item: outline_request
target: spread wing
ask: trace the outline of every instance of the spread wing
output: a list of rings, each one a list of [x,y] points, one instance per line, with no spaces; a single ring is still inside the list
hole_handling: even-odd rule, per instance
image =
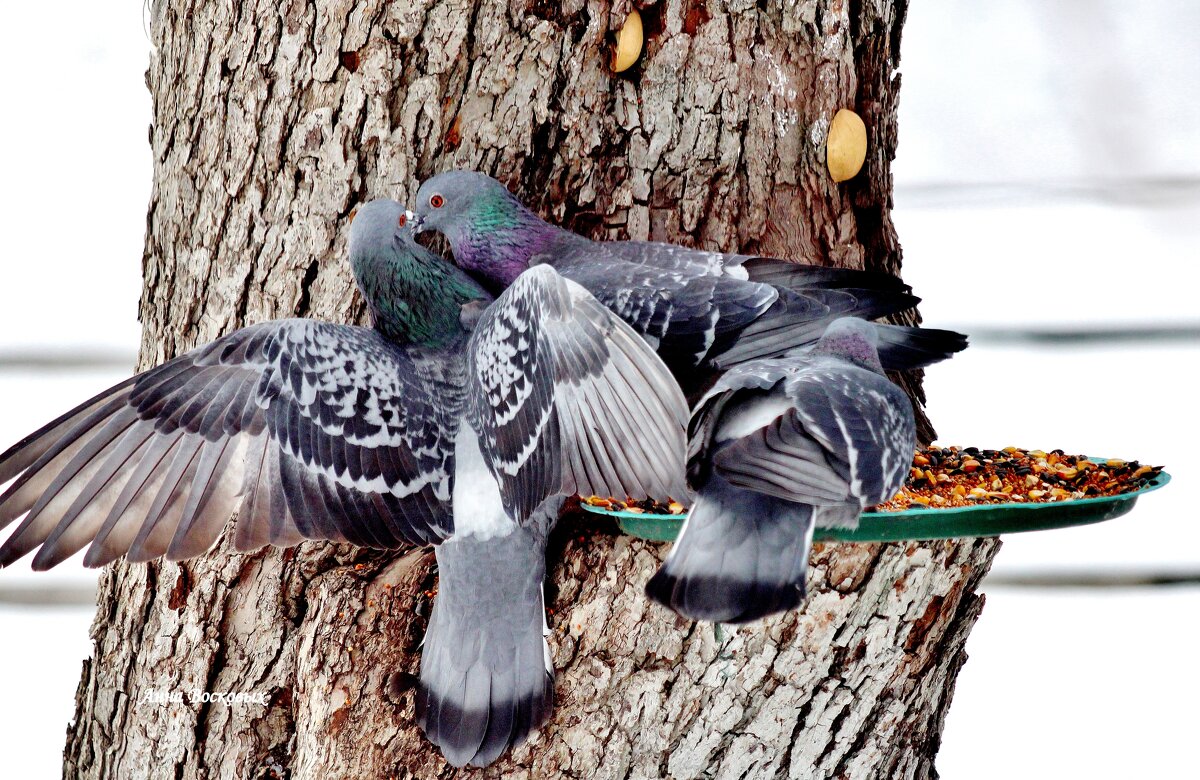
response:
[[[0,483],[17,477],[0,499],[0,529],[27,512],[26,519],[0,548],[0,567],[39,547],[34,569],[50,568],[89,544],[85,565],[100,566],[126,553],[133,561],[188,558],[209,549],[235,510],[239,513],[233,543],[242,551],[318,538],[379,547],[438,542],[452,532],[449,496],[453,435],[461,400],[460,381],[439,357],[398,349],[371,330],[304,320],[279,320],[245,328],[119,384],[60,417],[0,455]]]
[[[884,377],[841,361],[824,360],[800,363],[802,367],[782,379],[782,400],[777,393],[770,421],[721,447],[712,455],[712,466],[733,484],[800,503],[819,505],[850,503],[868,507],[890,499],[901,486],[909,468],[915,443],[915,424],[911,404],[902,391]],[[737,404],[770,404],[771,399],[760,395],[729,396],[721,414],[730,415]]]
[[[542,264],[523,273],[486,313],[474,333],[468,351],[468,372],[474,387],[468,390],[469,412],[509,514],[523,522],[546,497],[560,493],[651,497],[683,496],[684,427],[687,417],[686,404],[678,385],[650,347],[631,328],[606,309],[582,287]]]

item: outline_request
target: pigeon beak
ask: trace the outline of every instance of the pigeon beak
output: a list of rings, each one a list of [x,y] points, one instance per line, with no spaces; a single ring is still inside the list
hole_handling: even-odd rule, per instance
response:
[[[406,218],[410,231],[414,236],[423,231],[423,218],[410,210],[405,210]]]

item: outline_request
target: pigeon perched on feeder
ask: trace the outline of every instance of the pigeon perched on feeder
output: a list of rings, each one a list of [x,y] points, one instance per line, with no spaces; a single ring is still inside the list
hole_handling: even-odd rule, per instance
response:
[[[689,394],[702,388],[713,373],[756,358],[777,356],[800,345],[815,342],[828,324],[842,315],[873,319],[914,307],[919,301],[900,280],[883,273],[794,264],[780,259],[705,251],[667,244],[637,241],[594,241],[543,221],[497,181],[476,171],[450,171],[433,176],[419,187],[412,223],[416,232],[435,230],[447,236],[457,264],[494,291],[503,289],[527,268],[544,262],[583,286],[651,343]],[[882,364],[889,369],[916,368],[943,360],[966,347],[966,336],[951,331],[882,325],[878,328]]]
[[[681,532],[663,565],[646,586],[648,597],[690,618],[729,623],[745,622],[800,605],[805,596],[805,581],[814,527],[855,527],[861,510],[893,498],[907,477],[916,443],[914,414],[907,395],[884,376],[876,349],[876,325],[853,317],[833,321],[815,346],[802,354],[748,362],[724,374],[695,407],[690,425],[689,481],[698,493]]]
[[[23,514],[26,518],[0,547],[0,567],[36,549],[34,569],[48,569],[90,544],[84,564],[97,567],[126,554],[133,561],[188,559],[211,548],[234,511],[233,546],[242,551],[318,538],[380,548],[439,542],[440,583],[422,658],[417,719],[453,765],[489,763],[548,717],[553,693],[541,602],[545,536],[565,497],[577,493],[682,495],[686,403],[666,368],[639,336],[580,287],[546,266],[522,275],[495,301],[465,274],[414,243],[400,204],[376,200],[359,209],[350,234],[350,265],[373,318],[372,329],[292,318],[249,326],[120,383],[38,430],[0,456],[0,483],[16,478],[0,499],[0,530]]]

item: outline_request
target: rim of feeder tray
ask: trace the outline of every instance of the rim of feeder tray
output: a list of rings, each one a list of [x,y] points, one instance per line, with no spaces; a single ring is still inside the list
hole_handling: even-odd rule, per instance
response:
[[[1171,478],[1167,471],[1160,471],[1142,488],[1124,494],[1039,503],[986,504],[962,507],[909,509],[901,511],[862,513],[857,529],[816,528],[814,541],[882,542],[893,541],[913,541],[996,536],[1003,534],[1056,529],[1098,523],[1127,514],[1141,496],[1159,489],[1169,483]],[[621,529],[631,535],[652,541],[675,541],[687,514],[672,515],[609,510],[582,503],[584,510],[597,514],[617,518]]]

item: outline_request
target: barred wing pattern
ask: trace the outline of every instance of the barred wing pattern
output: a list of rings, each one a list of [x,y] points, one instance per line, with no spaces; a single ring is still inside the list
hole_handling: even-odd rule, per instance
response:
[[[915,424],[909,400],[899,388],[880,375],[837,359],[818,357],[811,360],[760,361],[726,375],[700,406],[715,413],[721,411],[712,402],[733,390],[751,388],[765,389],[780,381],[790,408],[764,427],[725,446],[715,453],[712,464],[731,484],[787,500],[812,505],[853,504],[862,508],[889,500],[904,482],[915,444]]]
[[[713,273],[714,268],[690,259],[693,254],[707,257],[711,254],[668,247],[655,255],[658,264],[619,262],[574,261],[556,262],[555,266],[567,277],[580,284],[654,346],[670,369],[679,375],[689,372],[729,347],[741,332],[775,304],[781,293],[768,285],[748,282],[737,277]],[[596,253],[621,249],[624,244],[595,241],[592,251]],[[722,256],[712,254],[714,264]]]
[[[128,553],[130,560],[183,559],[207,551],[236,510],[235,546],[242,551],[319,538],[387,548],[438,542],[453,532],[449,503],[453,440],[462,406],[463,363],[445,358],[461,351],[461,344],[441,354],[394,347],[372,330],[305,320],[280,320],[247,327],[121,383],[48,424],[0,456],[0,483],[17,477],[0,499],[0,530],[28,511],[28,515],[0,549],[1,567],[40,547],[32,567],[48,569],[90,544],[84,564],[97,567]]]
[[[550,263],[565,276],[581,284],[652,344],[688,393],[697,390],[711,371],[723,371],[755,359],[777,357],[815,341],[833,320],[845,316],[873,319],[909,309],[920,301],[902,281],[885,273],[794,264],[780,259],[718,253],[655,242],[582,240],[574,236],[556,252],[535,257],[535,261]],[[897,327],[881,341],[880,354],[884,365],[895,370],[922,366],[941,360],[966,347],[965,337],[954,332]],[[697,366],[709,370],[697,375]]]
[[[631,329],[581,287],[544,264],[524,272],[487,311],[473,335],[468,350],[468,373],[480,390],[468,393],[469,415],[500,489],[506,511],[521,522],[528,518],[545,498],[557,494],[682,497],[687,407],[678,385],[650,347]]]

